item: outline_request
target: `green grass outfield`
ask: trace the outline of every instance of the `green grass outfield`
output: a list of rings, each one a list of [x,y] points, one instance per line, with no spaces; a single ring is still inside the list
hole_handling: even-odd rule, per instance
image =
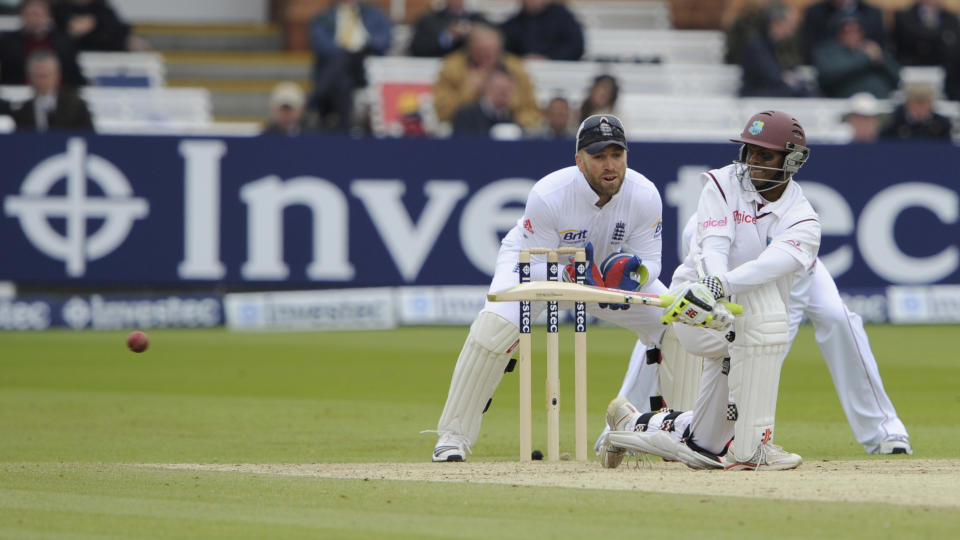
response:
[[[122,332],[0,333],[0,538],[460,538],[707,537],[948,538],[960,531],[960,508],[881,504],[789,501],[725,497],[720,484],[715,496],[669,495],[637,491],[397,481],[341,480],[235,473],[157,470],[134,465],[145,463],[220,463],[427,462],[436,437],[418,432],[435,427],[466,328],[414,328],[383,332],[235,334],[224,331],[153,331],[150,349],[141,355],[128,352]],[[957,327],[868,327],[887,390],[910,432],[917,456],[868,457],[853,439],[809,327],[804,327],[784,368],[778,408],[777,442],[808,460],[960,458],[960,367],[957,360]],[[633,341],[628,331],[598,327],[589,333],[590,443],[602,427],[604,407],[619,387]],[[484,429],[471,461],[511,461],[517,457],[517,376],[507,374],[484,421]],[[572,449],[572,338],[565,327],[561,339],[564,408],[561,429],[564,450]],[[545,448],[544,407],[534,406],[535,447]],[[534,368],[534,402],[542,401],[542,370]],[[535,357],[541,358],[543,333],[535,334]]]

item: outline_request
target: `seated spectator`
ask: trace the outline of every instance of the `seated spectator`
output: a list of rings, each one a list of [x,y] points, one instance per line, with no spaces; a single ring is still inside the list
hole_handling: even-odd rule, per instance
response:
[[[489,135],[493,127],[499,124],[516,124],[510,109],[510,104],[515,88],[514,82],[509,73],[500,69],[495,69],[488,74],[484,82],[482,92],[477,102],[460,106],[454,115],[452,123],[454,135],[471,134],[478,134]]]
[[[616,115],[616,104],[619,92],[619,84],[614,76],[607,74],[602,74],[595,77],[580,108],[580,122],[592,115],[606,113]]]
[[[818,46],[824,42],[832,39],[836,35],[831,24],[840,15],[855,15],[861,22],[861,26],[867,39],[883,47],[887,47],[888,37],[884,24],[883,11],[863,0],[822,0],[807,7],[803,19],[802,34],[807,62],[812,64],[814,53]]]
[[[52,130],[93,130],[92,117],[85,103],[73,89],[60,88],[61,75],[59,61],[51,51],[41,50],[32,54],[26,62],[27,78],[35,96],[24,103],[12,115],[18,130],[44,132]]]
[[[948,118],[933,111],[933,104],[936,97],[936,90],[927,83],[915,83],[907,86],[905,101],[894,110],[890,123],[881,133],[881,138],[896,140],[940,140],[949,141],[951,137],[951,122]]]
[[[804,81],[795,74],[794,66],[783,66],[776,50],[782,43],[795,38],[798,25],[797,12],[792,8],[778,3],[767,11],[767,25],[763,33],[757,34],[747,40],[744,44],[742,52],[742,82],[740,96],[806,97],[811,94]]]
[[[0,84],[9,85],[27,85],[26,58],[41,50],[50,50],[58,57],[63,84],[67,86],[75,86],[87,84],[77,62],[77,52],[70,38],[56,29],[51,18],[50,7],[47,0],[23,0],[18,7],[22,26],[19,30],[0,33]]]
[[[504,47],[507,52],[526,58],[541,58],[555,60],[579,60],[584,52],[584,40],[581,26],[567,7],[560,3],[548,0],[521,0],[521,10],[501,25],[504,36]]]
[[[575,133],[571,124],[571,111],[569,103],[563,96],[555,96],[549,102],[543,112],[544,124],[537,136],[549,139],[561,138],[565,139],[574,137]]]
[[[78,50],[85,51],[124,51],[129,49],[128,44],[131,37],[130,26],[121,20],[112,7],[104,0],[59,0],[53,6],[52,15],[60,31],[72,37]]]
[[[841,14],[831,23],[835,30],[835,39],[826,41],[819,45],[814,53],[814,66],[817,70],[819,84],[823,95],[827,97],[849,97],[859,92],[869,92],[878,98],[886,99],[899,83],[899,66],[890,54],[884,51],[879,44],[866,38],[858,17],[851,15]]]
[[[423,15],[416,21],[410,48],[410,55],[420,57],[442,57],[459,48],[463,45],[473,23],[487,21],[479,12],[467,10],[464,6],[464,0],[447,0],[444,5]]]
[[[852,128],[852,143],[872,143],[878,139],[882,123],[882,117],[886,111],[880,103],[872,94],[865,92],[856,94],[850,98],[850,111],[843,116],[843,121]]]
[[[960,39],[960,22],[955,14],[942,8],[942,0],[919,0],[910,7],[895,13],[894,20],[894,42],[897,59],[902,65],[919,66],[947,66],[948,48]]]
[[[450,122],[459,106],[476,102],[490,73],[495,70],[504,70],[512,77],[515,88],[510,104],[510,109],[515,121],[528,132],[535,130],[540,120],[540,113],[533,86],[525,70],[522,60],[510,54],[503,52],[501,35],[495,27],[483,24],[474,24],[468,37],[465,47],[446,56],[434,87],[434,106],[439,122]]]
[[[726,49],[724,57],[724,63],[738,65],[742,64],[742,53],[744,44],[755,36],[765,34],[769,23],[769,14],[771,10],[785,9],[785,4],[780,0],[733,0],[728,3],[724,15],[725,41]],[[797,31],[790,38],[777,44],[777,56],[781,65],[792,67],[805,63],[801,37]]]
[[[269,121],[263,132],[293,136],[297,136],[305,131],[307,124],[305,105],[306,100],[303,90],[294,82],[281,82],[274,86],[269,101]]]
[[[347,131],[353,128],[354,91],[367,85],[363,60],[368,55],[384,55],[392,44],[392,28],[389,19],[373,5],[355,0],[334,0],[330,8],[316,16],[311,24],[310,33],[315,60],[314,73],[314,92],[310,102],[317,111],[321,129]]]

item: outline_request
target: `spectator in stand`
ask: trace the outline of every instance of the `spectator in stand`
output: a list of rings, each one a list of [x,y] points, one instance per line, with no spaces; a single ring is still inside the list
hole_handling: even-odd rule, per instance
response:
[[[493,128],[501,124],[516,124],[509,106],[515,90],[515,84],[510,74],[501,69],[493,69],[486,77],[480,97],[476,102],[460,106],[454,115],[452,123],[454,135],[471,134],[490,135]]]
[[[723,16],[724,21],[726,50],[724,58],[724,63],[740,65],[742,61],[742,53],[745,42],[757,35],[764,35],[769,25],[769,14],[771,10],[784,9],[785,4],[780,0],[733,0],[728,3]],[[777,56],[780,64],[791,68],[805,63],[801,37],[797,31],[792,37],[777,44]]]
[[[296,83],[285,81],[275,85],[272,91],[269,102],[269,120],[263,132],[291,136],[298,136],[307,130],[306,100],[304,92]]]
[[[317,15],[311,23],[310,34],[315,57],[314,76],[314,90],[311,102],[317,113],[321,128],[338,131],[347,131],[353,129],[354,91],[367,85],[363,59],[370,55],[384,55],[392,44],[392,27],[388,18],[373,5],[356,0],[334,0],[329,9]]]
[[[58,58],[52,51],[40,50],[31,55],[26,62],[27,76],[35,97],[24,103],[12,115],[18,130],[44,132],[52,130],[93,130],[92,117],[85,103],[73,89],[61,88],[61,72]]]
[[[142,48],[131,35],[130,26],[121,20],[113,8],[104,0],[59,0],[53,5],[52,14],[57,27],[64,33],[72,37],[78,50],[85,51],[123,51]]]
[[[803,19],[802,34],[807,62],[812,64],[814,52],[820,44],[833,38],[835,34],[831,23],[841,15],[856,16],[859,20],[866,38],[882,47],[886,47],[888,43],[888,36],[884,26],[883,11],[863,0],[822,0],[807,7]]]
[[[465,47],[446,56],[434,87],[434,105],[438,122],[450,122],[459,106],[476,102],[490,73],[495,70],[504,70],[512,77],[515,87],[510,103],[510,110],[515,121],[527,132],[535,130],[541,120],[533,86],[525,70],[522,59],[503,51],[501,35],[496,28],[485,24],[474,24],[468,37]]]
[[[547,0],[521,0],[520,11],[501,25],[504,36],[505,50],[515,55],[527,58],[539,58],[555,60],[579,60],[584,52],[584,40],[581,26],[566,6],[558,2]]]
[[[868,39],[864,34],[863,28],[857,16],[840,13],[831,23],[835,31],[835,39],[822,42],[814,52],[814,65],[817,70],[820,89],[825,97],[849,97],[859,92],[866,91],[881,99],[885,99],[897,88],[899,81],[899,66],[890,54],[885,51],[877,42]]]
[[[934,87],[926,83],[914,83],[907,86],[905,102],[895,109],[890,123],[881,133],[881,138],[891,140],[951,140],[951,121],[946,117],[933,111],[933,104],[937,94]]]
[[[410,49],[410,55],[420,57],[441,57],[446,55],[462,46],[473,24],[486,22],[484,16],[479,12],[467,10],[464,5],[464,0],[447,0],[442,6],[421,16],[416,22]]]
[[[555,96],[549,102],[543,112],[544,124],[539,133],[539,137],[549,139],[566,139],[573,138],[575,134],[571,125],[571,111],[569,103],[566,98],[559,96]]]
[[[796,65],[783,65],[777,53],[779,45],[795,38],[799,22],[796,10],[779,2],[767,8],[767,25],[764,31],[748,39],[743,45],[741,62],[742,72],[742,82],[740,96],[806,97],[812,94],[807,87],[804,80],[795,73]]]
[[[609,114],[616,115],[616,107],[619,91],[619,85],[614,75],[602,74],[595,77],[581,106],[580,113],[580,122],[590,116],[598,114]]]
[[[894,20],[894,43],[898,60],[902,65],[919,66],[947,66],[949,50],[960,38],[960,22],[955,14],[943,9],[941,0],[919,0],[910,7],[895,13]]]
[[[77,61],[77,52],[70,38],[57,30],[51,17],[50,6],[46,0],[23,0],[19,5],[19,12],[22,27],[18,30],[0,33],[0,85],[27,85],[26,59],[41,50],[50,50],[58,57],[64,86],[77,86],[86,84]]]
[[[872,94],[865,92],[855,94],[850,99],[850,111],[843,116],[843,121],[851,127],[852,133],[851,143],[874,143],[879,137],[882,124],[882,116],[887,112],[878,100]]]

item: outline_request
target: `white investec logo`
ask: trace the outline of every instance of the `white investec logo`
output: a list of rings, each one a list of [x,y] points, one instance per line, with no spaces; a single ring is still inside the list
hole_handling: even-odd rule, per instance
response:
[[[68,140],[66,153],[47,158],[32,169],[21,186],[20,196],[8,196],[5,200],[6,215],[18,218],[25,235],[41,252],[53,258],[65,261],[68,276],[81,276],[85,273],[86,261],[104,257],[121,245],[129,233],[135,219],[144,218],[150,209],[146,200],[134,197],[130,184],[121,171],[104,159],[94,155],[87,155],[86,142],[78,137]],[[87,219],[104,219],[103,225],[88,238]],[[62,179],[66,180],[66,195],[50,195],[51,189]],[[87,179],[99,186],[105,196],[88,196]],[[51,226],[50,219],[66,219],[65,236]]]

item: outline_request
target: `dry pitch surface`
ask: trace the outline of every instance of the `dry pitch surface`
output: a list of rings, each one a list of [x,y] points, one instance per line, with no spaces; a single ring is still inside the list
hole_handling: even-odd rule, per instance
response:
[[[808,462],[791,471],[750,472],[694,471],[679,463],[625,461],[618,469],[605,470],[598,463],[554,462],[516,463],[512,462],[422,463],[330,463],[306,464],[144,464],[145,467],[323,478],[495,484],[640,491],[696,495],[718,495],[792,500],[887,503],[892,504],[960,508],[960,460],[927,460],[896,456],[886,459]]]

